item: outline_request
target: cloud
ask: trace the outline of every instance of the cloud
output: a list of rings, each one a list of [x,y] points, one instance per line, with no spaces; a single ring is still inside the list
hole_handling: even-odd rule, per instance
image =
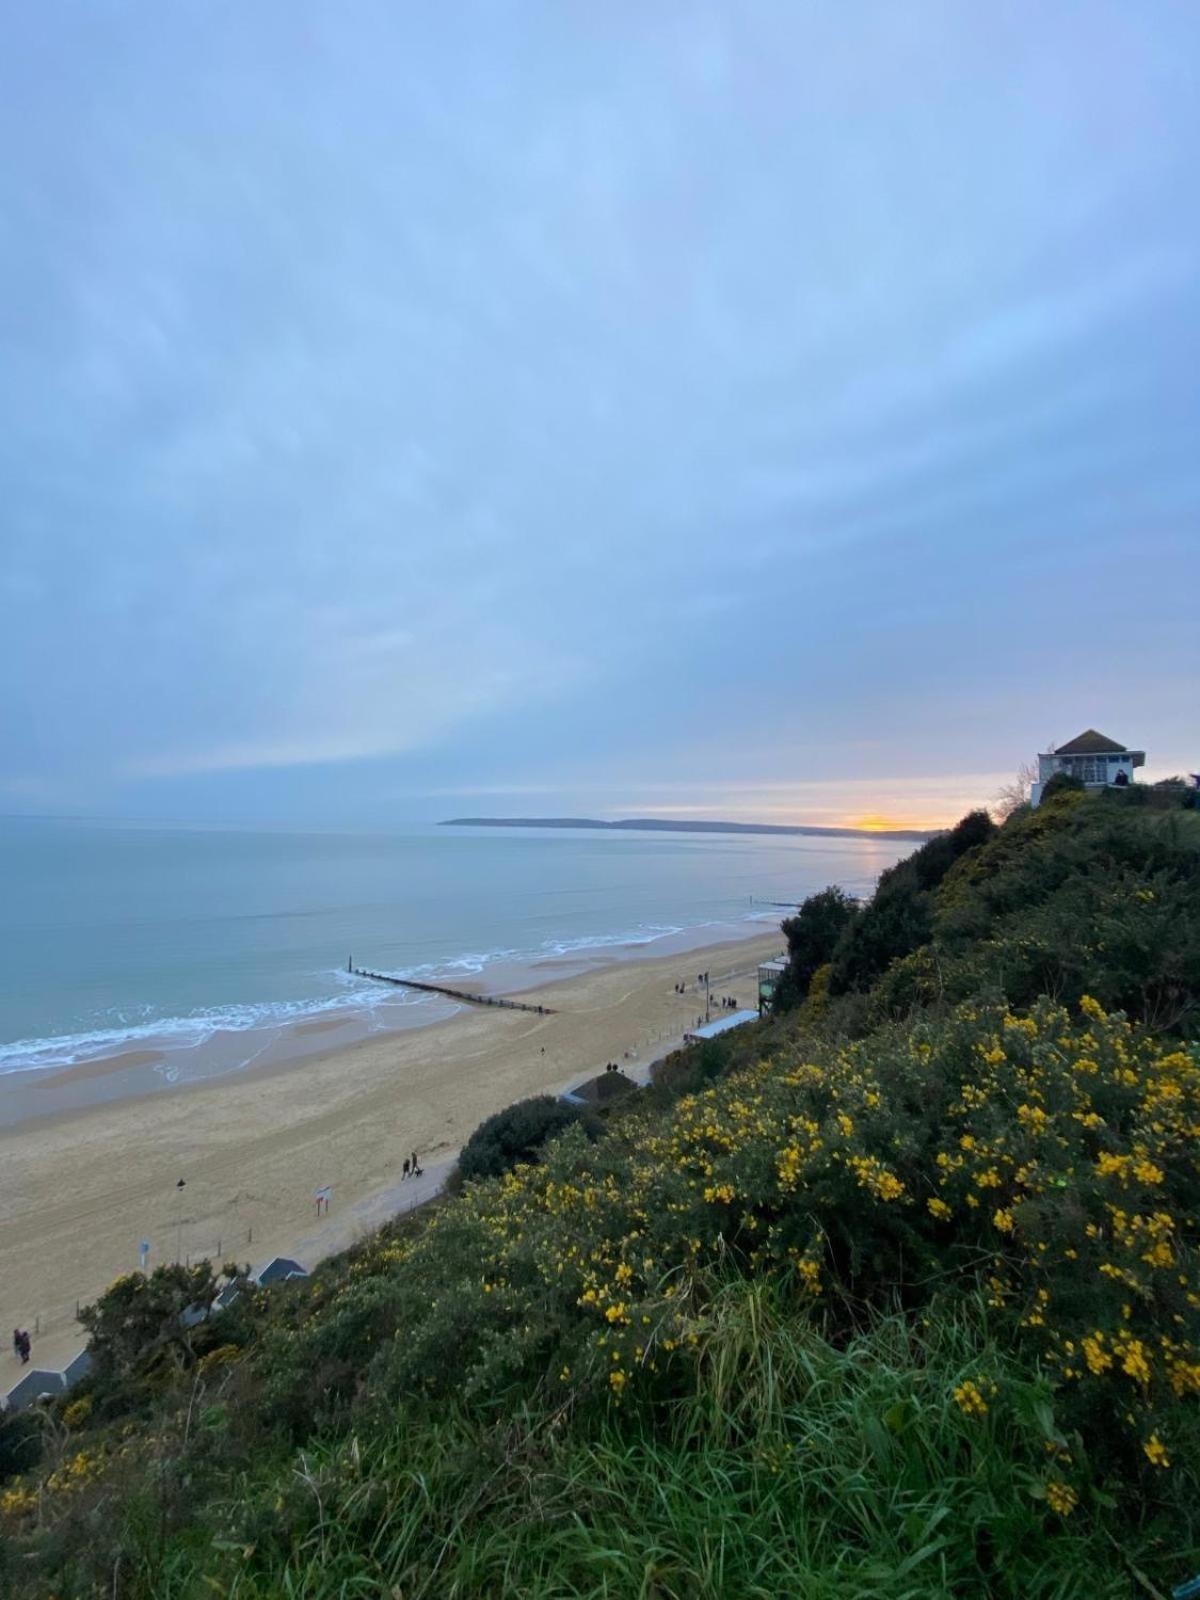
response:
[[[23,15],[0,67],[0,228],[0,494],[5,522],[0,581],[0,768],[73,806],[305,815],[427,813],[458,786],[505,794],[536,766],[552,793],[706,794],[714,768],[745,805],[826,807],[818,787],[771,798],[776,777],[891,784],[915,805],[926,773],[1007,771],[1055,724],[1127,716],[1149,748],[1185,749],[1192,721],[1189,598],[1198,577],[1192,386],[1200,326],[1200,228],[1185,205],[1200,122],[1187,69],[1200,27],[1186,6],[1053,15],[1032,4],[969,17],[931,0],[893,14],[853,6],[834,20],[771,3],[742,18],[707,4],[582,16],[558,6],[471,6],[468,21],[363,2],[347,13],[269,3],[234,14],[163,13],[150,29],[110,11]]]

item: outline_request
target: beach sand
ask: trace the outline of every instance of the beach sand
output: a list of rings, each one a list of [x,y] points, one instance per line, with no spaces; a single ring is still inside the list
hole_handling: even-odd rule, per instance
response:
[[[553,1016],[466,1007],[447,1019],[315,1053],[289,1064],[253,1067],[218,1078],[25,1120],[0,1131],[0,1328],[27,1327],[34,1333],[34,1364],[59,1368],[83,1343],[73,1312],[138,1263],[139,1240],[150,1240],[150,1262],[207,1256],[260,1264],[274,1255],[297,1253],[306,1266],[386,1218],[404,1158],[415,1149],[428,1172],[440,1171],[482,1119],[520,1098],[565,1087],[615,1061],[635,1072],[675,1046],[704,1004],[693,988],[681,998],[672,985],[709,969],[714,994],[735,993],[746,1008],[755,1004],[754,967],[782,947],[778,931],[681,954],[612,961],[576,977],[553,976],[523,994],[556,1009]],[[314,1191],[329,1184],[333,1191],[329,1222],[316,1222]],[[20,1371],[8,1350],[0,1358],[0,1390]],[[94,1076],[96,1067],[56,1073],[60,1091],[70,1072]]]

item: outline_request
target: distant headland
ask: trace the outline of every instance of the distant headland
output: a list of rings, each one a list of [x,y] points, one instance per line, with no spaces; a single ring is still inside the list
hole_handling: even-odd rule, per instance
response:
[[[609,821],[585,818],[531,818],[463,817],[444,820],[439,826],[464,826],[510,828],[544,828],[601,830],[810,836],[829,837],[857,837],[922,842],[932,838],[939,830],[890,829],[750,823],[716,820],[695,820],[689,821],[637,818]]]

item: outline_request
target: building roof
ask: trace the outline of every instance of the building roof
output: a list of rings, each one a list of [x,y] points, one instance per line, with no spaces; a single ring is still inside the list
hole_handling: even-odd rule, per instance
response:
[[[757,1010],[740,1010],[722,1016],[715,1020],[687,1032],[685,1038],[690,1041],[705,1041],[719,1036],[733,1029],[760,1020]]]
[[[577,1085],[560,1097],[569,1103],[597,1105],[605,1103],[637,1088],[636,1084],[624,1074],[618,1070],[604,1072]]]
[[[308,1277],[307,1270],[298,1262],[291,1258],[275,1257],[259,1270],[252,1274],[253,1279],[260,1285],[265,1285],[295,1277]]]
[[[6,1409],[13,1411],[23,1410],[34,1404],[44,1396],[61,1394],[67,1388],[62,1372],[34,1369],[25,1374],[4,1396]]]
[[[1070,741],[1060,746],[1053,752],[1057,755],[1127,753],[1128,748],[1093,729],[1088,729]]]

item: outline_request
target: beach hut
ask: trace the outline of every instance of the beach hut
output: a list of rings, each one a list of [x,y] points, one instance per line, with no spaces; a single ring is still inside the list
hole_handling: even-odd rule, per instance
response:
[[[787,967],[787,958],[782,956],[759,964],[757,968],[759,1009],[760,1015],[770,1009],[774,999],[775,992]]]
[[[306,1278],[310,1275],[300,1263],[291,1258],[275,1257],[262,1268],[251,1274],[252,1280],[261,1286],[289,1280],[293,1278]]]
[[[740,1010],[723,1015],[712,1021],[686,1032],[684,1036],[685,1044],[702,1043],[717,1038],[749,1023],[759,1021],[758,1011]]]

